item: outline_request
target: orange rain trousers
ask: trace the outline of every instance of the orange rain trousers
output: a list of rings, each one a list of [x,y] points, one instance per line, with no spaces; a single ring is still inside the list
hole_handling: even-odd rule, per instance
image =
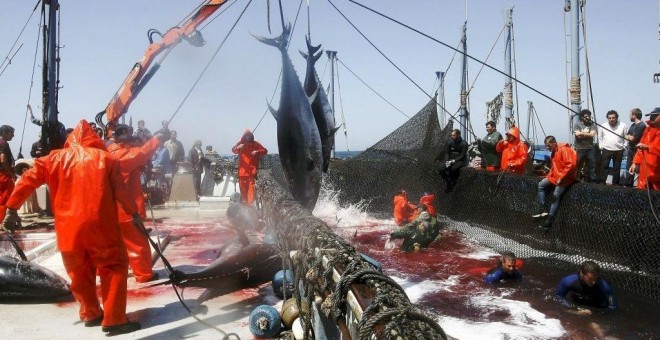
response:
[[[14,181],[11,176],[8,175],[3,172],[0,172],[0,222],[1,224],[6,214],[6,210],[7,208],[6,204],[13,191],[14,187]]]
[[[252,204],[254,200],[255,196],[255,177],[249,176],[239,176],[239,187],[241,195],[241,202],[248,204]]]
[[[126,193],[118,161],[105,151],[104,143],[86,121],[82,120],[68,137],[63,149],[53,151],[48,155],[35,160],[35,165],[23,174],[7,204],[7,208],[16,209],[42,184],[47,184],[50,189],[50,198],[54,210],[57,245],[61,253],[65,268],[71,279],[71,292],[80,305],[79,317],[83,321],[92,320],[100,316],[102,312],[96,293],[95,273],[98,269],[101,280],[101,292],[104,310],[102,326],[111,326],[126,323],[126,304],[128,261],[117,218],[117,209],[115,200],[119,201],[127,212],[137,213],[137,206]]]
[[[127,183],[126,189],[128,194],[136,203],[138,208],[138,212],[141,218],[146,218],[146,213],[144,195],[140,179],[142,170],[161,144],[157,137],[153,137],[148,142],[141,146],[132,146],[121,143],[114,143],[108,147],[109,152],[118,159],[121,166],[122,175]],[[149,281],[153,277],[151,249],[146,235],[137,229],[132,222],[132,216],[128,214],[118,205],[118,212],[120,227],[126,249],[128,253],[129,265],[133,272],[136,282],[140,283]]]

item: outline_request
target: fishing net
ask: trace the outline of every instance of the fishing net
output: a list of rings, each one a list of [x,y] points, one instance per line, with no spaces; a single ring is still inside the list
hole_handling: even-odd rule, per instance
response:
[[[530,216],[538,211],[537,185],[541,177],[529,175],[511,175],[463,167],[456,187],[449,193],[445,192],[445,184],[436,171],[440,164],[432,160],[445,149],[452,122],[440,130],[434,103],[430,103],[398,129],[355,158],[344,160],[332,160],[327,180],[337,191],[341,205],[368,201],[368,211],[382,217],[391,217],[393,195],[400,189],[405,189],[411,201],[416,202],[424,191],[435,193],[439,212],[447,221],[448,228],[461,231],[470,237],[498,251],[510,250],[522,257],[550,258],[578,264],[587,259],[596,260],[605,270],[605,277],[617,287],[660,301],[660,228],[652,213],[652,207],[660,207],[660,193],[628,188],[585,183],[575,183],[564,196],[552,228],[546,231],[538,227],[538,223]]]

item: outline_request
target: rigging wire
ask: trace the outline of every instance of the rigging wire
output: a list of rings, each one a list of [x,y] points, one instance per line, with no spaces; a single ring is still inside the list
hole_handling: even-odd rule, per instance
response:
[[[350,21],[335,5],[331,0],[327,0],[333,7],[353,28],[375,49],[392,65],[405,77],[423,93],[429,98],[435,102],[444,111],[452,117],[457,123],[462,125],[455,115],[446,110],[447,109],[440,105],[434,97],[429,94],[389,58]],[[471,134],[477,137],[472,130],[466,127]]]
[[[268,112],[270,107],[279,88],[280,82],[282,75],[283,69],[281,69],[277,80],[272,94],[267,106],[264,112],[256,125],[252,131],[254,133],[260,125],[263,120]],[[289,41],[286,46],[287,52],[290,46],[290,42],[293,36],[293,32],[295,31],[296,26],[302,6],[303,0],[300,1],[300,2],[294,22],[291,28],[291,32],[289,37]]]
[[[24,134],[26,129],[28,112],[29,112],[29,105],[31,98],[32,89],[34,85],[34,79],[36,66],[40,40],[41,34],[41,29],[42,23],[41,18],[37,30],[37,40],[35,46],[35,50],[34,54],[30,86],[28,92],[27,105],[24,120],[21,136],[20,144],[19,149],[19,154],[23,153],[22,152],[22,148],[24,139]]]
[[[587,45],[586,17],[586,13],[584,9],[586,5],[584,3],[580,8],[582,15],[582,25],[583,37],[585,53],[585,61],[586,71],[587,83],[589,94],[590,101],[593,114],[594,121],[597,125],[597,118],[595,106],[595,101],[594,101],[592,84],[591,77],[589,59]]]
[[[517,63],[515,43],[515,39],[514,24],[512,19],[511,24],[511,30],[512,34],[511,39],[512,48],[513,62],[513,69],[514,77],[517,78]],[[516,102],[516,120],[520,125],[520,114],[519,97],[518,86],[517,82],[512,82],[514,83],[514,87]]]
[[[341,91],[341,84],[339,80],[339,68],[337,68],[336,79],[337,77],[338,93],[339,93],[340,105],[342,120],[343,131],[345,136],[347,152],[350,152],[350,150],[348,142],[347,132],[347,128],[344,111],[343,103],[343,99]]]
[[[245,7],[239,16],[230,29],[225,37],[203,69],[185,96],[168,121],[170,123],[176,115],[184,104],[203,76],[208,69],[215,58],[218,54],[220,50],[224,45],[227,40],[252,2],[252,0],[249,0]]]
[[[200,27],[198,31],[202,31],[203,30],[216,19],[225,12],[230,9],[233,5],[237,3],[239,1],[235,1],[229,4],[225,7],[218,13],[212,18],[206,22],[203,26]],[[196,9],[197,11],[201,6]]]
[[[37,0],[34,8],[18,35],[11,47],[6,56],[0,65],[0,69],[2,69],[0,76],[9,65],[10,65],[13,58],[20,49],[23,44],[20,46],[10,58],[9,57],[14,49],[20,38],[24,32],[32,17],[36,11],[41,0]]]
[[[568,67],[569,63],[568,58],[568,34],[566,28],[567,25],[566,20],[567,12],[564,8],[563,19],[564,43],[564,55],[565,77],[566,99],[566,108],[570,103],[570,91],[568,90],[570,87],[570,80]],[[573,136],[572,127],[573,129],[572,122],[572,113],[571,115],[572,110],[567,110],[568,120],[568,136]]]
[[[451,46],[439,40],[412,27],[362,4],[361,4],[354,0],[348,0],[348,1],[361,7],[371,12],[388,20],[398,24],[431,40],[446,47],[459,52],[459,53],[463,54],[463,52],[454,48]],[[513,81],[520,83],[520,84],[545,98],[577,115],[579,114],[566,105],[563,104],[532,86],[516,78],[511,77]],[[494,71],[503,75],[507,75],[504,72],[474,57],[469,54],[465,53],[465,56],[470,59],[484,65]],[[593,123],[602,129],[618,136],[618,134],[605,126],[604,126],[595,122]],[[337,11],[339,11],[336,6],[332,2],[332,0],[328,0]],[[473,134],[475,132],[469,131]]]
[[[337,57],[338,62],[343,66],[354,76],[368,88],[387,103],[388,104],[407,118],[412,118],[409,116],[389,101],[385,98],[378,92],[374,89],[361,78],[357,75],[345,64],[338,58]]]

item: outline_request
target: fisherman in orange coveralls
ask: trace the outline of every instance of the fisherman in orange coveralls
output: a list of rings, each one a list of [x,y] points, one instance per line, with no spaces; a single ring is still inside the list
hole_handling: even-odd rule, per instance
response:
[[[64,266],[71,280],[71,293],[80,304],[79,317],[89,327],[103,325],[102,330],[110,335],[129,333],[141,328],[140,322],[130,322],[126,315],[126,303],[128,260],[118,223],[116,200],[120,203],[125,211],[135,216],[136,223],[140,223],[135,201],[128,195],[118,161],[107,152],[103,142],[85,120],[81,120],[67,139],[63,149],[55,150],[48,155],[35,160],[34,166],[23,174],[7,204],[8,213],[3,222],[4,228],[13,229],[20,226],[20,219],[15,211],[42,184],[49,185],[55,220],[55,231]],[[95,280],[97,269],[101,279],[102,310],[97,297]]]
[[[241,192],[241,200],[243,203],[250,204],[254,201],[254,189],[259,161],[259,157],[263,156],[267,154],[267,149],[263,147],[260,143],[254,140],[254,136],[250,130],[246,129],[238,143],[232,148],[232,152],[238,155],[239,159],[238,171],[240,194]]]
[[[142,169],[148,162],[152,156],[169,136],[159,133],[150,139],[142,146],[138,146],[140,140],[131,135],[131,128],[124,124],[118,124],[113,133],[115,143],[108,146],[108,152],[119,161],[122,173],[127,185],[126,190],[131,199],[136,202],[139,215],[142,219],[146,218],[145,202],[141,182]],[[141,283],[150,281],[157,278],[152,269],[152,262],[151,249],[147,237],[133,225],[132,216],[128,214],[118,204],[118,213],[121,232],[128,255],[129,265],[133,272],[136,282]]]
[[[513,126],[506,134],[506,139],[497,143],[496,147],[496,151],[501,154],[501,169],[512,172],[516,174],[524,174],[527,160],[528,146],[520,141],[520,133],[517,127]]]
[[[656,107],[651,113],[645,115],[650,117],[647,122],[647,126],[637,146],[637,151],[633,159],[632,164],[629,169],[629,172],[632,176],[638,168],[639,174],[637,187],[640,189],[646,189],[648,184],[649,190],[660,190],[660,117],[660,107]]]
[[[12,140],[14,136],[14,128],[8,125],[2,125],[0,128],[0,221],[4,220],[7,207],[6,208],[6,203],[10,196],[14,188],[14,183],[16,179],[16,175],[13,168],[14,164],[13,156],[10,148],[8,142]]]
[[[419,202],[420,204],[424,204],[426,206],[427,210],[431,217],[436,217],[437,213],[437,211],[434,205],[435,197],[435,195],[431,193],[425,192],[424,192]]]
[[[414,220],[417,214],[417,207],[413,204],[409,202],[406,191],[403,189],[396,193],[393,199],[393,208],[394,220],[396,224],[400,226],[411,222]]]

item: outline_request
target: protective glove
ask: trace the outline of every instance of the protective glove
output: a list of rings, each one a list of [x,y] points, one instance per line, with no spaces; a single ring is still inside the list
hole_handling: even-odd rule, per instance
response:
[[[447,168],[451,166],[452,162],[451,164],[451,161],[446,161],[446,166]]]
[[[7,210],[6,215],[4,220],[2,224],[3,229],[7,230],[10,234],[14,232],[14,230],[22,228],[21,220],[19,216],[18,215],[16,210],[8,209]]]

